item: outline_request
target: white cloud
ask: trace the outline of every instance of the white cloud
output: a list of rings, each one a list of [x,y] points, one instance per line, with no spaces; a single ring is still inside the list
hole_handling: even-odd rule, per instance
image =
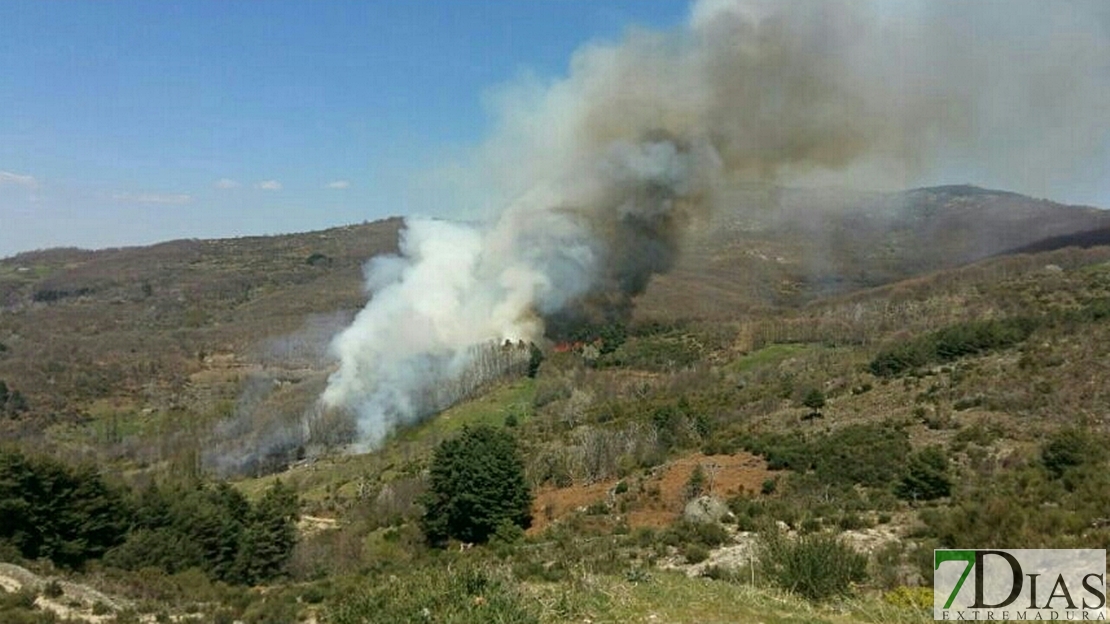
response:
[[[326,186],[326,188],[331,189],[346,189],[350,187],[350,182],[346,180],[334,180],[336,181],[329,182]]]
[[[33,189],[38,188],[39,184],[35,177],[28,175],[19,174],[7,171],[0,170],[0,186],[9,185],[23,187],[29,189]]]
[[[255,184],[255,188],[263,190],[276,191],[280,190],[283,188],[281,183],[276,180],[265,180],[267,181],[262,181]]]
[[[223,178],[215,182],[214,186],[219,189],[230,189],[242,187],[241,183],[233,179],[227,178]]]
[[[191,201],[192,197],[187,194],[135,193],[124,192],[112,195],[114,200],[135,203],[156,204],[179,205],[185,204]]]

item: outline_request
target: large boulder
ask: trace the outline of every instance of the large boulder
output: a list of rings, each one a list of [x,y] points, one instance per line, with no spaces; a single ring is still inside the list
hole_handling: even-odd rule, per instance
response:
[[[733,515],[726,504],[718,498],[710,496],[702,496],[689,501],[684,509],[683,517],[686,521],[694,523],[717,523],[727,519],[731,519]]]

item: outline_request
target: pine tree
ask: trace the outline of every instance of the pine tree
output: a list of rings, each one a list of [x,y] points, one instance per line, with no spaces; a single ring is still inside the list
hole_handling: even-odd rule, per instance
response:
[[[908,500],[929,500],[949,496],[951,489],[951,481],[948,475],[948,460],[941,447],[931,446],[911,455],[908,464],[906,473],[896,487],[896,494],[901,498]]]
[[[524,467],[514,438],[504,430],[484,426],[475,428],[464,428],[462,434],[439,445],[433,456],[429,490],[424,499],[425,512],[420,522],[429,543],[440,544],[451,538],[473,543],[488,541],[500,525],[507,522],[523,528],[530,527],[532,496],[524,476]]]
[[[244,531],[236,565],[236,580],[244,583],[253,584],[275,577],[282,571],[291,554],[297,538],[296,526],[300,504],[294,489],[277,480],[266,492],[253,509],[250,522]]]

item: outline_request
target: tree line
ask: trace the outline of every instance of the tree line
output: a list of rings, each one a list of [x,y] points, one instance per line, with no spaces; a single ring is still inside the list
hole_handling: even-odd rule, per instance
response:
[[[80,568],[90,560],[101,560],[107,565],[128,569],[155,567],[171,573],[190,568],[202,569],[211,579],[240,584],[255,584],[280,575],[296,541],[296,521],[299,516],[299,500],[293,489],[277,480],[255,504],[225,483],[214,484],[197,481],[172,485],[152,485],[138,492],[109,483],[91,466],[72,466],[48,457],[29,456],[13,449],[0,451],[0,552],[13,550],[26,559],[44,558],[66,568]]]

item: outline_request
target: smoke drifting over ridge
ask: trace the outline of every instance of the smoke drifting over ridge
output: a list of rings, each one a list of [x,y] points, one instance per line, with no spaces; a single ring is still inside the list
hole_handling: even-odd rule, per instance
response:
[[[372,300],[331,346],[340,363],[320,401],[325,408],[355,411],[363,446],[373,447],[396,426],[417,421],[445,405],[427,397],[468,369],[482,344],[540,339],[553,323],[624,318],[653,275],[666,271],[675,263],[686,226],[715,208],[731,186],[749,182],[831,182],[902,187],[955,163],[974,163],[975,172],[1009,167],[1051,178],[1053,171],[1076,166],[1103,146],[1110,122],[1107,32],[1085,15],[1099,5],[1064,4],[1064,17],[1016,3],[934,4],[877,11],[862,3],[758,2],[708,0],[694,4],[688,23],[674,32],[631,31],[619,43],[584,46],[572,59],[568,78],[547,84],[526,80],[500,93],[497,129],[460,171],[489,211],[484,225],[409,218],[397,256],[374,258],[366,269]]]

